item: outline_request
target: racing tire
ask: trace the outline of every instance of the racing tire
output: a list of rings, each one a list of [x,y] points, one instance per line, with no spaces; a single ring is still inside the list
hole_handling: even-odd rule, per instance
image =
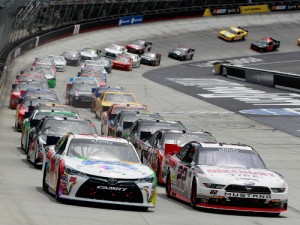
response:
[[[171,182],[170,173],[168,173],[166,183],[166,193],[168,198],[171,198],[172,197],[171,192]]]
[[[44,168],[43,178],[42,183],[42,187],[44,191],[48,193],[48,187],[46,183],[46,168]]]
[[[195,179],[194,179],[192,184],[191,197],[190,203],[192,207],[192,208],[196,208],[197,202],[198,204],[197,195],[197,185]]]
[[[234,38],[231,38],[230,41],[233,42]]]
[[[31,163],[30,158],[28,153],[27,151],[26,160]]]
[[[148,211],[148,207],[140,207],[139,210],[144,212],[147,211]]]
[[[60,173],[59,173],[57,181],[57,184],[55,192],[55,198],[57,202],[61,202],[61,199],[59,195],[60,180],[61,176]],[[58,171],[60,171],[60,168],[58,168]]]

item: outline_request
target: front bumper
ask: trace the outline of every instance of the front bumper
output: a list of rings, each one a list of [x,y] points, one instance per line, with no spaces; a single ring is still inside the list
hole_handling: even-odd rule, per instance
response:
[[[59,189],[59,198],[66,199],[84,201],[89,202],[104,203],[111,204],[132,206],[141,207],[155,207],[156,195],[156,187],[149,183],[137,184],[134,180],[130,180],[120,179],[118,184],[113,185],[109,185],[105,180],[100,177],[84,177],[76,175],[63,174],[61,177]]]

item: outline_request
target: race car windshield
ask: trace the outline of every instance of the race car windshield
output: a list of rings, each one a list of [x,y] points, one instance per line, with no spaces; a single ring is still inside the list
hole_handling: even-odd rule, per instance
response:
[[[106,94],[105,97],[104,101],[123,102],[136,102],[133,96],[129,94]]]
[[[122,47],[121,46],[111,45],[110,44],[109,49],[120,51],[122,51]]]
[[[145,123],[147,124],[142,124],[140,128],[140,132],[151,132],[152,134],[158,130],[161,129],[168,129],[181,130],[184,128],[179,124],[172,124],[162,123],[154,124],[148,123],[150,124]]]
[[[78,57],[78,53],[76,52],[64,52],[63,55],[67,57]]]
[[[155,54],[147,52],[143,54],[143,56],[151,58],[155,58]]]
[[[48,98],[57,99],[57,97],[54,93],[48,92],[42,92],[38,91],[36,92],[32,91],[34,92],[26,92],[26,97],[30,96],[31,97],[35,97]]]
[[[129,107],[124,106],[120,107],[115,107],[112,113],[113,114],[117,114],[122,111],[147,111],[147,109],[145,107],[141,106],[131,106]]]
[[[169,133],[165,135],[164,143],[162,144],[175,144],[179,146],[182,146],[189,142],[193,141],[210,143],[214,143],[217,141],[209,134],[205,133],[201,134],[183,133]]]
[[[60,136],[64,135],[69,132],[71,132],[77,134],[97,134],[96,130],[94,126],[94,125],[87,121],[77,121],[71,120],[73,121],[67,120],[58,120],[50,119],[52,120],[47,120],[43,126],[44,128],[42,131],[43,134],[48,135]]]
[[[131,43],[134,45],[136,45],[140,46],[144,45],[144,42],[140,40],[136,40]]]
[[[134,148],[130,144],[126,143],[122,143],[111,141],[106,140],[88,139],[78,139],[80,138],[71,140],[68,150],[67,155],[71,157],[77,157],[84,158],[101,160],[110,161],[117,161],[130,162],[139,163],[140,162]]]
[[[264,163],[258,154],[252,151],[246,150],[237,149],[229,148],[209,148],[205,149],[204,147],[203,151],[200,151],[197,164],[204,165],[215,166],[228,167],[247,168],[266,169],[266,167]]]
[[[76,83],[76,84],[72,86],[72,90],[73,89],[77,91],[84,92],[91,92],[92,88],[96,88],[98,85],[96,81],[92,83]]]
[[[263,40],[259,40],[258,43],[261,44],[268,45],[268,41],[261,39]]]
[[[39,112],[35,114],[34,119],[39,120],[40,120],[46,116],[53,115],[51,116],[64,117],[79,119],[77,115],[74,113],[67,112],[55,111],[54,112],[50,111],[47,111],[43,112]]]
[[[56,61],[63,62],[64,61],[63,57],[57,56],[49,56],[49,58],[51,58]]]
[[[238,32],[230,28],[228,28],[227,31],[233,34],[236,34]]]
[[[178,51],[184,53],[188,52],[187,51],[187,49],[181,48],[177,48],[175,49],[174,50],[174,51]]]
[[[41,103],[50,102],[56,103],[58,102],[54,99],[27,99],[26,101],[25,99],[24,106],[26,108],[28,108],[30,106],[36,106]]]
[[[90,49],[83,49],[83,52],[91,54],[96,54],[96,50]]]

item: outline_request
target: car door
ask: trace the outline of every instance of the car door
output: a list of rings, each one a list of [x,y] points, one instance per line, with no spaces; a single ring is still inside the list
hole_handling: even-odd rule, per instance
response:
[[[177,156],[179,160],[176,166],[174,171],[175,173],[175,180],[173,189],[178,193],[188,199],[189,197],[191,178],[192,180],[192,163],[194,160],[195,153],[196,149],[194,145],[190,143],[186,145],[177,153],[176,157]]]
[[[159,132],[155,132],[148,141],[144,142],[143,142],[141,147],[142,151],[143,163],[146,165],[151,166],[151,161],[152,163],[151,157],[154,153],[155,151],[154,149],[158,140],[157,141],[158,133]]]
[[[51,157],[49,160],[49,185],[52,189],[56,190],[57,181],[59,176],[60,170],[59,172],[60,166],[60,160],[62,155],[64,155],[68,139],[66,136],[64,137],[62,137],[55,146],[54,151],[55,149],[55,152]]]

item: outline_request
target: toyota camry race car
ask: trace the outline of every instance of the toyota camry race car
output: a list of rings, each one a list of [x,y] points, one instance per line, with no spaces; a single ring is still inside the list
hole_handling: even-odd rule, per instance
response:
[[[282,176],[275,172],[268,170],[258,153],[249,146],[243,145],[212,144],[195,142],[189,142],[181,148],[177,154],[170,153],[166,159],[167,168],[164,168],[167,175],[166,180],[166,190],[168,197],[174,197],[189,203],[194,207],[199,207],[213,209],[217,209],[237,211],[246,211],[267,213],[278,215],[282,212],[287,210],[288,198],[288,188],[287,184]]]
[[[55,194],[57,200],[65,199],[123,205],[134,206],[140,207],[144,209],[155,206],[156,194],[156,180],[155,175],[150,168],[140,163],[138,156],[132,144],[123,139],[106,137],[93,135],[76,135],[68,133],[59,140],[55,147],[53,146],[46,147],[46,155],[43,166],[43,189]]]
[[[227,41],[231,41],[244,40],[248,35],[248,31],[246,29],[239,27],[230,27],[230,28],[220,31],[218,36],[219,38]]]
[[[49,55],[48,58],[52,59],[54,62],[54,66],[57,71],[62,71],[62,72],[66,71],[66,65],[67,63],[64,57],[63,56],[53,55]]]
[[[137,39],[126,45],[126,47],[127,51],[131,53],[140,55],[146,52],[146,51],[150,51],[152,47],[152,43],[150,42],[144,41],[146,40]]]
[[[273,51],[277,50],[280,46],[280,41],[274,39],[270,37],[269,37],[256,41],[252,42],[250,48],[253,50],[261,52],[272,51]]]
[[[103,56],[110,58],[116,58],[117,56],[122,54],[126,52],[128,50],[123,46],[118,45],[114,44],[109,45],[107,48],[106,47],[103,53]]]
[[[80,51],[79,52],[81,55],[81,59],[84,60],[96,60],[99,56],[101,52],[101,51],[96,49],[90,48],[85,48]]]

